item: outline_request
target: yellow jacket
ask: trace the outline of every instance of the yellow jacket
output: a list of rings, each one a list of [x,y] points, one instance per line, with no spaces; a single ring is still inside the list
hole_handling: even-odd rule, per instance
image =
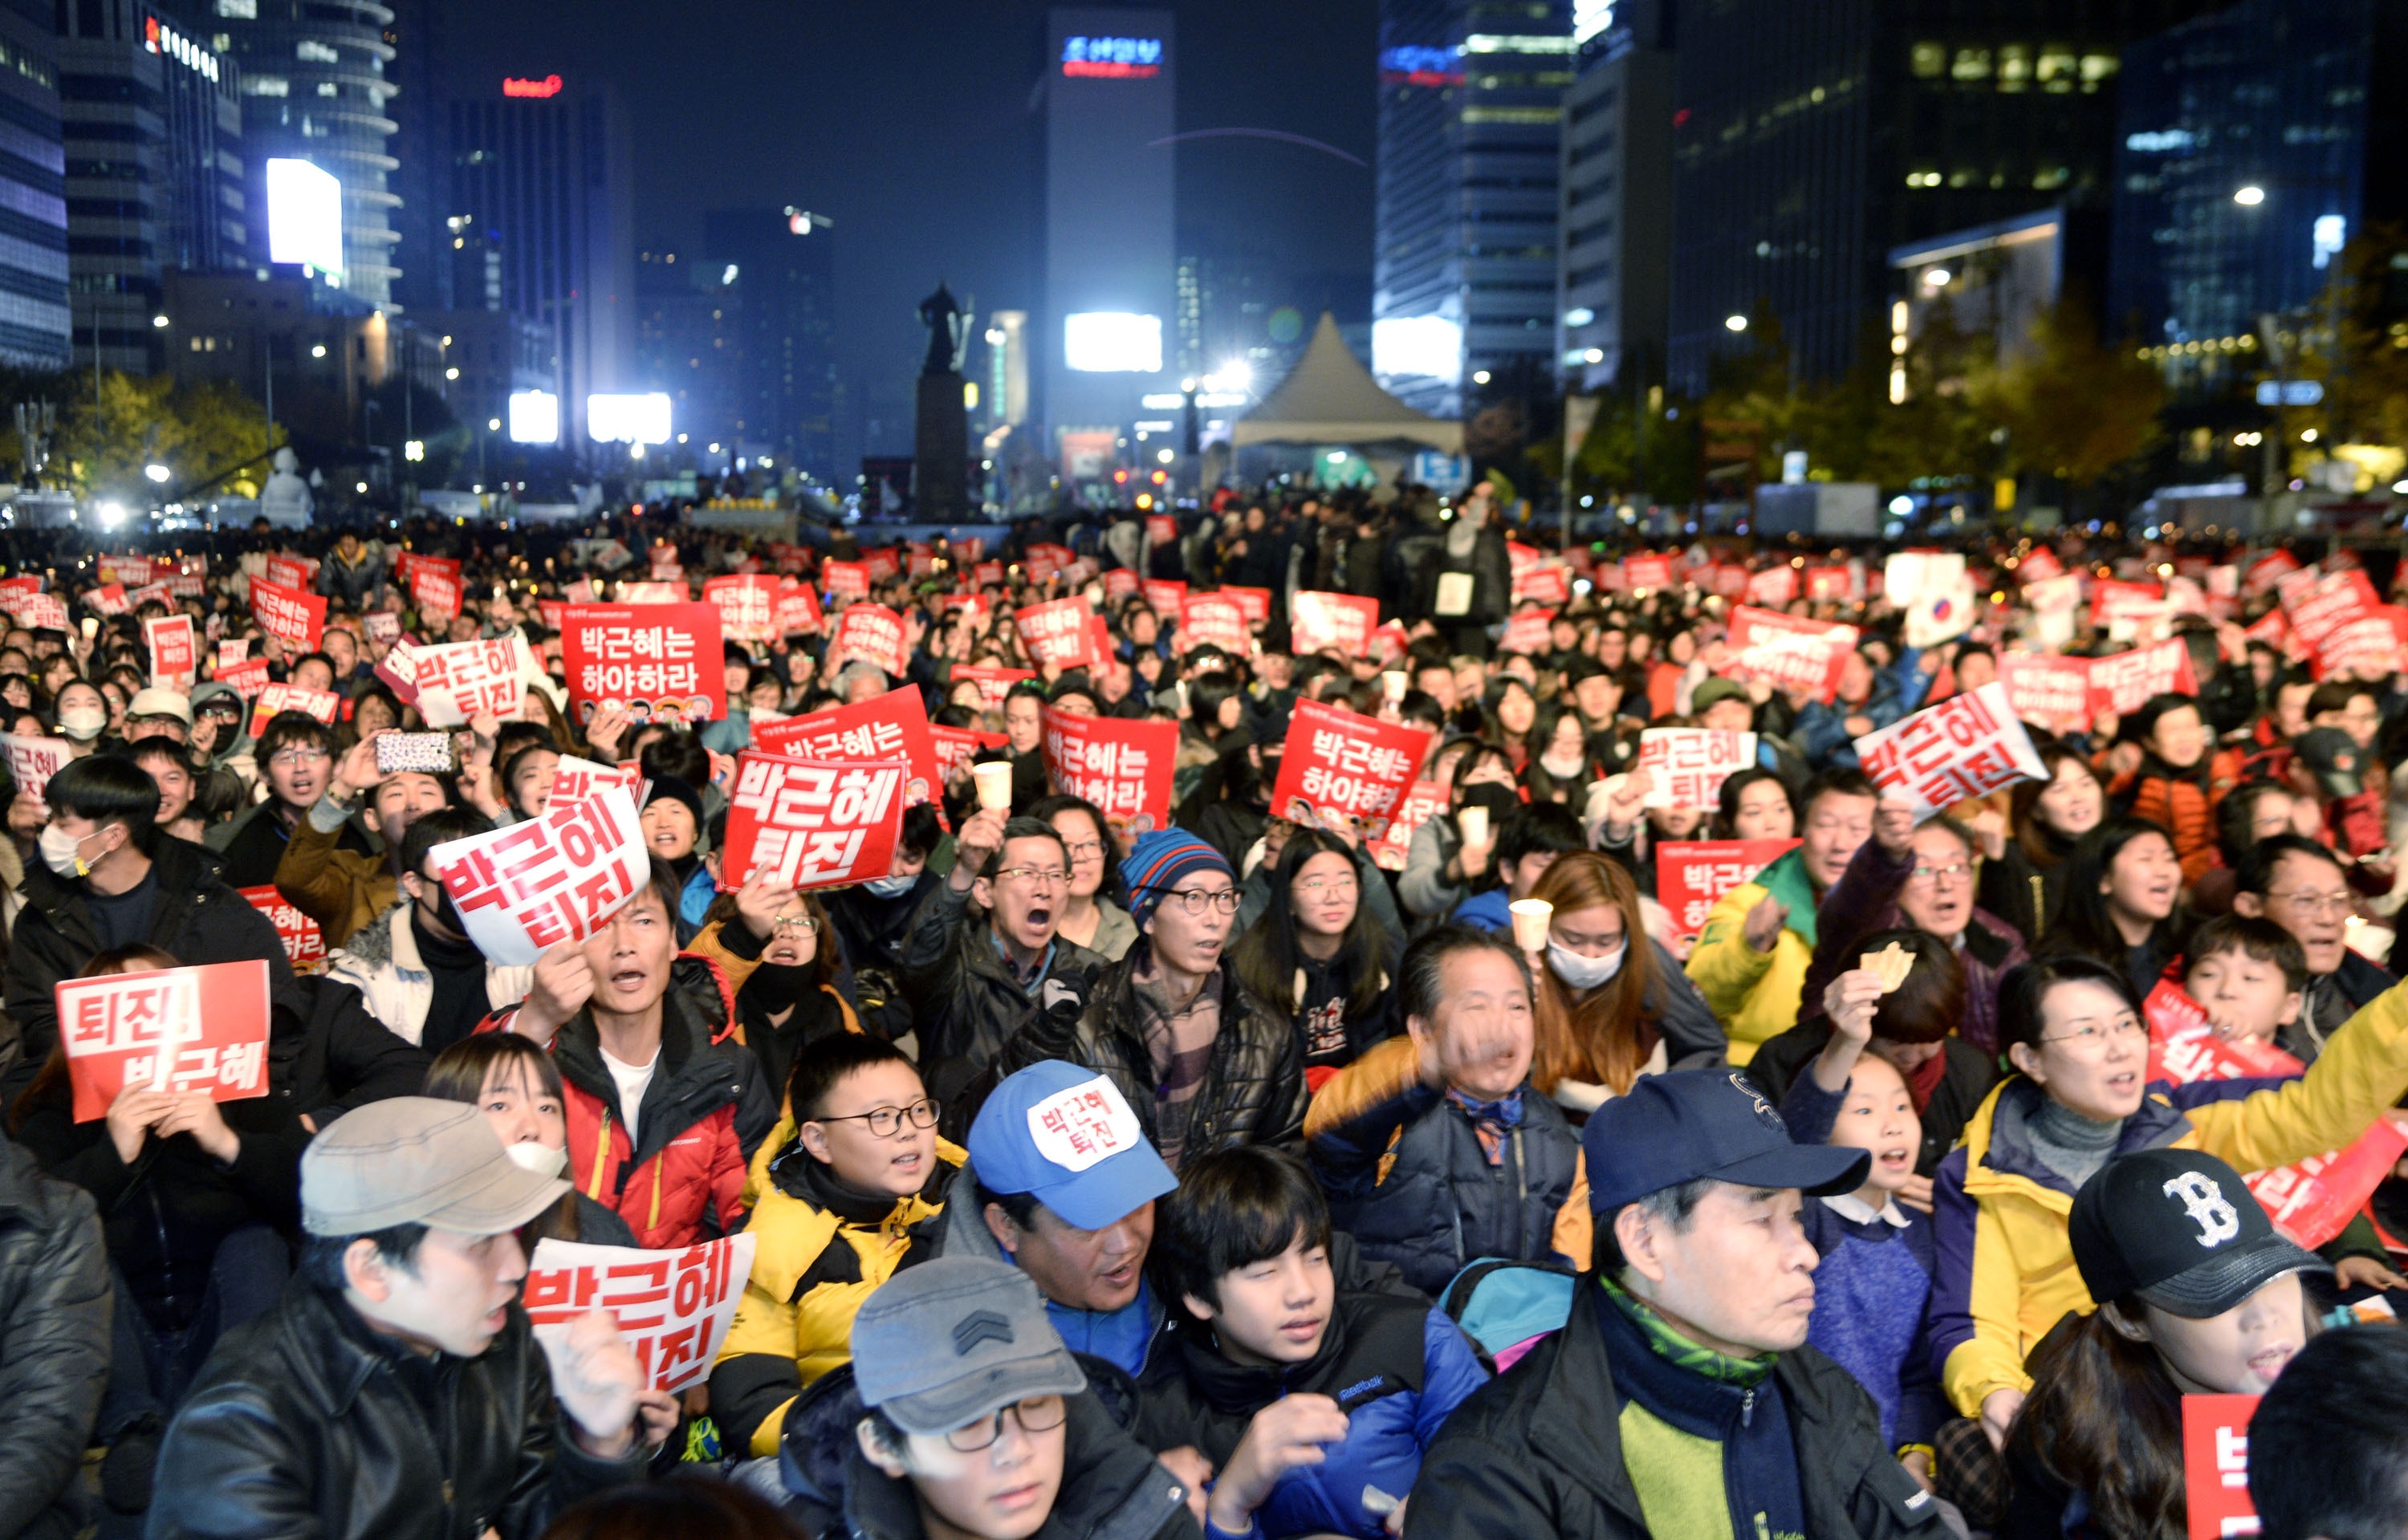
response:
[[[2072,1192],[2030,1155],[2024,1126],[2042,1093],[2019,1075],[1995,1088],[1965,1130],[1963,1143],[1942,1162],[1935,1178],[1935,1279],[1931,1305],[1934,1357],[1942,1361],[1942,1389],[1961,1414],[1978,1417],[1984,1397],[2000,1389],[2029,1390],[2024,1361],[2040,1338],[2068,1313],[2095,1308],[2073,1261],[2068,1232]],[[2118,1152],[2153,1148],[2198,1148],[2216,1156],[2245,1175],[2344,1148],[2408,1091],[2408,994],[2395,986],[2343,1025],[2303,1076],[2271,1088],[2261,1080],[2153,1085],[2141,1109],[2127,1120]]]
[[[803,1387],[849,1360],[850,1327],[864,1300],[896,1271],[913,1244],[912,1228],[942,1212],[942,1196],[967,1152],[943,1139],[937,1141],[938,1171],[920,1193],[902,1199],[876,1223],[849,1220],[807,1197],[812,1187],[805,1172],[771,1174],[772,1163],[791,1147],[794,1124],[788,1119],[759,1147],[749,1184],[758,1194],[746,1229],[758,1238],[750,1277],[711,1376],[713,1411],[730,1450],[774,1456],[786,1411]],[[810,1162],[809,1153],[795,1148],[792,1159]]]
[[[1797,1024],[1800,994],[1814,951],[1815,902],[1799,851],[1792,850],[1764,869],[1756,880],[1728,891],[1713,907],[1684,970],[1729,1036],[1727,1059],[1733,1066],[1745,1066],[1762,1044]],[[1743,936],[1747,913],[1770,892],[1788,907],[1788,916],[1770,952],[1756,952]]]

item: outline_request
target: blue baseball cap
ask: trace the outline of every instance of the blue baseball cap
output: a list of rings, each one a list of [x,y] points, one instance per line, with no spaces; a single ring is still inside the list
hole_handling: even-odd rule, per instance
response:
[[[1592,1211],[1601,1217],[1655,1193],[1701,1177],[1763,1189],[1798,1189],[1810,1196],[1848,1191],[1863,1184],[1870,1163],[1870,1151],[1843,1147],[1797,1145],[1772,1105],[1736,1069],[1695,1069],[1641,1077],[1626,1095],[1610,1100],[1590,1116],[1582,1137]]]
[[[968,1150],[971,1169],[981,1186],[990,1193],[1031,1195],[1074,1228],[1092,1231],[1109,1227],[1151,1201],[1177,1190],[1177,1179],[1143,1134],[1140,1122],[1115,1082],[1094,1070],[1061,1061],[1044,1061],[1004,1078],[980,1109],[968,1134]]]

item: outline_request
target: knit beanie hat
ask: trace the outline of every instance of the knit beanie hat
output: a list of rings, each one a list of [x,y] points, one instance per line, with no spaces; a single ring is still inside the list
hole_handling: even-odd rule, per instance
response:
[[[661,776],[652,779],[645,806],[663,801],[673,801],[682,804],[693,817],[696,836],[696,851],[701,850],[707,844],[707,824],[702,798],[688,782],[678,777]]]
[[[1129,895],[1129,912],[1140,934],[1164,895],[1187,876],[1200,871],[1219,871],[1236,881],[1236,873],[1220,852],[1185,831],[1173,827],[1139,834],[1130,855],[1121,863],[1121,877]]]

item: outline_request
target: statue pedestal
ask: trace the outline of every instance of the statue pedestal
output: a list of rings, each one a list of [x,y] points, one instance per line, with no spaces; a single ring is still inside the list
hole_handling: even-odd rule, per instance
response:
[[[970,512],[967,474],[968,433],[964,378],[958,372],[922,375],[918,382],[913,482],[915,516],[922,520],[942,521],[965,520]]]

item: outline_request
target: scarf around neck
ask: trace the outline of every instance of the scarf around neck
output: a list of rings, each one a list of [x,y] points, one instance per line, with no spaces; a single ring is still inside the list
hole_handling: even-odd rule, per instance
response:
[[[1610,1303],[1639,1330],[1656,1354],[1674,1365],[1717,1382],[1748,1389],[1762,1383],[1771,1373],[1779,1355],[1770,1352],[1741,1359],[1698,1344],[1670,1326],[1652,1307],[1630,1293],[1612,1278],[1600,1274],[1599,1282]]]

